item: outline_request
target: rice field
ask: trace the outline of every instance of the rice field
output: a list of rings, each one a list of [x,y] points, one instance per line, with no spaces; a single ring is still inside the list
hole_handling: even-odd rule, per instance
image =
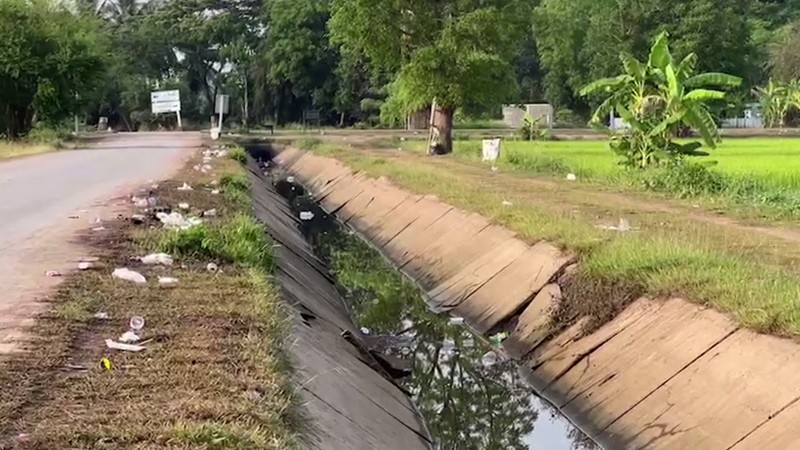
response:
[[[777,188],[800,188],[800,138],[740,138],[726,140],[715,149],[710,151],[710,156],[693,158],[692,161],[712,163],[714,170],[739,178],[753,178]],[[502,163],[511,165],[519,169],[543,173],[575,173],[587,178],[595,179],[614,178],[623,170],[617,163],[618,157],[610,151],[606,141],[535,141],[529,142],[508,140],[503,143]],[[459,156],[480,159],[480,141],[456,141],[455,150]]]

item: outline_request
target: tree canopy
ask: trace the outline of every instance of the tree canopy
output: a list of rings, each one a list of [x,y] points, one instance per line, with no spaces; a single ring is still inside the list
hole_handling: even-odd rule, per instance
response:
[[[0,3],[0,35],[6,44],[0,51],[0,80],[7,89],[0,96],[4,134],[23,135],[36,123],[59,123],[75,113],[89,124],[106,115],[114,128],[129,129],[175,126],[174,119],[149,114],[149,92],[159,89],[180,88],[185,122],[203,127],[212,115],[215,96],[220,93],[231,94],[233,109],[226,121],[240,125],[299,122],[305,110],[317,109],[326,125],[400,126],[409,114],[429,108],[434,98],[439,108],[440,126],[448,130],[457,112],[474,116],[496,116],[502,103],[551,102],[563,116],[577,123],[588,120],[598,98],[579,96],[580,89],[590,81],[616,74],[620,51],[644,59],[655,36],[668,31],[676,60],[694,52],[698,71],[726,72],[744,79],[737,95],[744,101],[760,100],[754,87],[765,87],[770,79],[785,85],[800,78],[800,64],[795,53],[800,17],[800,0],[445,0],[440,2],[361,0],[10,0]]]

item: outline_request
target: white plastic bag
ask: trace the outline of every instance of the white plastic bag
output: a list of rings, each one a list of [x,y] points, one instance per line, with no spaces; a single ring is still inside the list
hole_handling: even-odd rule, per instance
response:
[[[131,270],[127,268],[116,268],[112,273],[112,277],[124,280],[133,282],[137,284],[142,284],[146,283],[146,278],[138,272]]]
[[[484,139],[482,142],[482,161],[489,161],[494,162],[499,158],[500,154],[500,144],[501,140],[498,138],[494,139]]]

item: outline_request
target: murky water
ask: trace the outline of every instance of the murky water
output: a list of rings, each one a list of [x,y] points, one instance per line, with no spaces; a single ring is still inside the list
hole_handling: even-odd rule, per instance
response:
[[[340,228],[336,222],[305,197],[293,198],[302,190],[282,184],[277,189],[292,200],[297,214],[306,210],[305,219],[314,216],[301,227],[321,258],[329,265],[355,320],[368,336],[368,345],[388,355],[393,362],[401,386],[411,393],[440,449],[478,450],[489,449],[587,450],[599,448],[548,404],[534,395],[530,386],[526,384],[514,362],[506,358],[501,346],[474,335],[456,318],[434,314],[428,308],[417,286],[396,271],[371,247],[347,229]]]

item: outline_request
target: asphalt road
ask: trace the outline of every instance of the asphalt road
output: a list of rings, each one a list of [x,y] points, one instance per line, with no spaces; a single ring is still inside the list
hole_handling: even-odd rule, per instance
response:
[[[32,317],[38,310],[37,298],[43,295],[55,283],[44,276],[45,269],[69,268],[69,258],[76,258],[80,248],[71,242],[76,230],[90,228],[92,218],[102,215],[104,203],[114,197],[130,194],[136,187],[149,181],[165,178],[178,169],[190,151],[201,144],[202,136],[198,133],[121,133],[107,136],[81,150],[63,151],[18,159],[0,163],[0,354],[13,349],[21,334],[20,328],[31,323]],[[68,218],[77,214],[77,219]]]

